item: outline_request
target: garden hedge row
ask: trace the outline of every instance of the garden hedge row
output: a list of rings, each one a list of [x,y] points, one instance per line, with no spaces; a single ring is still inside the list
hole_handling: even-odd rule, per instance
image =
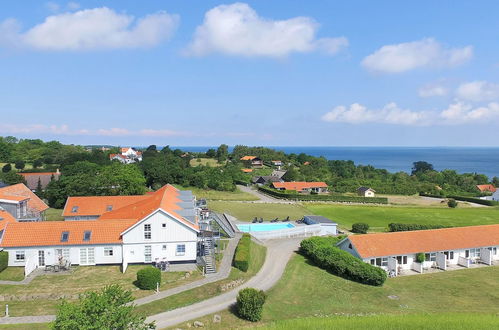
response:
[[[245,272],[249,269],[250,250],[251,236],[245,232],[240,240],[236,248],[233,260],[233,266],[244,272]]]
[[[326,201],[341,202],[362,203],[388,204],[388,199],[383,197],[363,197],[335,195],[306,194],[292,193],[288,193],[262,186],[259,186],[258,189],[263,192],[268,194],[274,197],[284,199],[290,199],[306,201]]]
[[[8,267],[8,252],[4,251],[0,251],[0,273]]]
[[[139,288],[143,290],[155,290],[157,286],[157,283],[161,284],[161,273],[160,269],[153,267],[148,267],[142,269],[137,272],[137,281],[136,283]]]
[[[440,225],[436,224],[421,224],[407,223],[409,224],[403,223],[390,223],[388,226],[389,231],[392,232],[408,231],[421,230],[433,229],[448,228],[449,226]]]
[[[376,286],[382,286],[387,277],[386,272],[382,269],[369,264],[336,247],[335,244],[338,241],[327,237],[312,237],[302,241],[300,247],[300,251],[320,267],[334,274],[347,279],[361,283]]]
[[[450,198],[461,201],[465,201],[483,205],[490,206],[498,206],[499,202],[491,200],[485,200],[478,198],[472,197],[458,196],[452,195],[442,196],[430,194],[422,193],[418,194],[421,196],[439,198]]]
[[[237,298],[237,311],[239,316],[244,319],[250,321],[255,322],[260,321],[262,317],[263,305],[265,303],[266,297],[265,293],[261,290],[257,290],[253,288],[246,288],[239,291]]]

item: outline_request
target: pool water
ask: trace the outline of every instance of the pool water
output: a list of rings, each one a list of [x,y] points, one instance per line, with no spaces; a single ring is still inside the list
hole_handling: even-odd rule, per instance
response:
[[[249,232],[270,231],[286,229],[294,228],[296,226],[291,223],[260,223],[256,224],[241,224],[237,225],[237,226],[241,232]]]

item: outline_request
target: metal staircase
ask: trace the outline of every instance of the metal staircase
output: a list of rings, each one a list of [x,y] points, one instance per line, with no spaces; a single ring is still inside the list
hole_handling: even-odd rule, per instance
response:
[[[212,273],[216,273],[216,266],[215,249],[215,245],[213,237],[209,236],[203,238],[203,242],[204,252],[203,258],[205,263],[205,273],[208,274]]]
[[[225,214],[220,215],[214,212],[211,212],[210,217],[213,220],[218,224],[227,235],[231,238],[235,237],[235,229],[231,222],[230,222]]]

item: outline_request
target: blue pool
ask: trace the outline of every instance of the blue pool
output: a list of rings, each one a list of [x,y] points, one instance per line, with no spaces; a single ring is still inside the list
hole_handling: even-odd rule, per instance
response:
[[[257,224],[241,224],[237,225],[237,226],[241,232],[250,232],[271,231],[285,229],[294,228],[295,226],[291,223],[259,223]]]

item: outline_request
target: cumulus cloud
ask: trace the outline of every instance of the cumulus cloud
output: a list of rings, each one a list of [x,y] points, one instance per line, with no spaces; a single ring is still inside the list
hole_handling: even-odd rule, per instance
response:
[[[420,88],[418,92],[419,96],[423,98],[426,98],[438,96],[444,96],[448,94],[448,89],[445,87],[440,85],[436,85],[430,84],[431,85],[426,85]]]
[[[8,19],[0,24],[0,41],[5,46],[13,46],[48,51],[70,51],[149,47],[154,46],[170,38],[176,29],[180,17],[164,12],[160,12],[136,19],[132,16],[117,12],[106,7],[87,9],[74,12],[69,12],[48,16],[43,23],[34,26],[25,32],[21,32],[20,24],[16,20]]]
[[[473,47],[469,46],[458,48],[447,48],[432,38],[426,38],[422,40],[398,44],[386,45],[364,58],[361,65],[369,71],[383,73],[400,73],[420,68],[451,67],[460,65],[471,59],[473,55]]]
[[[201,56],[212,53],[219,53],[231,55],[254,56],[282,57],[294,52],[304,53],[315,51],[321,51],[328,54],[335,54],[344,48],[348,46],[348,41],[345,37],[317,39],[318,23],[308,17],[297,17],[285,20],[273,20],[260,17],[255,10],[245,3],[236,3],[229,5],[220,5],[208,11],[205,15],[203,24],[197,27],[192,43],[188,47],[186,53],[190,55]]]
[[[366,106],[356,103],[349,106],[337,106],[322,116],[322,120],[328,122],[335,122],[355,124],[374,123],[415,126],[452,125],[474,123],[482,123],[495,118],[499,118],[499,103],[491,103],[486,106],[478,107],[473,107],[472,105],[460,102],[457,102],[450,105],[447,109],[440,111],[415,111],[398,107],[396,103],[390,103],[379,109],[368,109]]]
[[[459,99],[478,102],[483,101],[490,101],[494,100],[499,99],[499,84],[496,84],[485,81],[474,81],[461,84],[456,90],[456,95]]]

